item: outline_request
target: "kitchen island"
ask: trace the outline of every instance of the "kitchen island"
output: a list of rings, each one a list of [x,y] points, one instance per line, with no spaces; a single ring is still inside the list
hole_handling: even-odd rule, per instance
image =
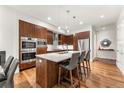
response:
[[[77,53],[80,51],[65,51],[61,52],[49,53],[44,54],[36,55],[37,60],[36,63],[36,83],[40,85],[40,86],[45,88],[50,87],[52,87],[57,84],[58,80],[58,76],[59,66],[60,63],[68,59],[70,59],[73,53]]]

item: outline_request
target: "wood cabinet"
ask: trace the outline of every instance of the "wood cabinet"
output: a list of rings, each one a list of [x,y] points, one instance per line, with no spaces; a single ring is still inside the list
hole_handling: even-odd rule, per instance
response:
[[[35,25],[35,38],[46,39],[47,39],[47,29],[38,25]]]
[[[59,44],[64,44],[73,45],[73,35],[66,36],[64,35],[59,35]]]
[[[20,71],[33,67],[37,66],[36,65],[36,61],[32,61],[34,62],[23,63],[19,64]]]
[[[66,36],[66,43],[70,45],[73,45],[73,35],[69,35],[71,36]]]
[[[37,48],[37,54],[43,54],[47,52],[47,47],[43,47],[45,48]]]
[[[34,66],[36,65],[36,61],[24,63],[21,63],[21,54],[20,56],[21,50],[21,46],[20,48],[21,42],[21,37],[29,37],[34,38],[47,39],[47,29],[41,26],[37,25],[27,22],[20,20],[19,21],[19,56],[20,64],[19,65],[20,71]],[[41,54],[46,53],[47,49],[48,48],[37,48],[37,52],[36,50],[37,54]]]
[[[21,20],[19,20],[19,32],[20,36],[27,37],[34,37],[35,32],[35,28],[34,24],[29,23]]]
[[[59,67],[58,66],[60,65],[55,62],[47,61],[49,60],[40,59],[38,60],[37,58],[36,67],[36,79],[37,85],[38,83],[41,87],[46,88],[50,88],[57,84],[58,80],[58,73]]]
[[[26,37],[39,38],[43,39],[47,39],[47,29],[41,26],[37,25],[27,22],[20,20],[19,21],[19,32],[20,36]]]
[[[75,37],[76,35],[78,39],[86,39],[90,38],[90,31],[85,31],[87,32],[80,32],[75,34]]]
[[[47,36],[47,44],[53,44],[53,37],[54,33],[50,31],[48,31]]]

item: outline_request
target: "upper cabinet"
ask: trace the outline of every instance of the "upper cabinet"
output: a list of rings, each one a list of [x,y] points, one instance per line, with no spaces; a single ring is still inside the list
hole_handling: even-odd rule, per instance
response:
[[[60,45],[64,44],[73,45],[73,35],[66,36],[64,35],[59,34],[59,43]]]
[[[47,36],[47,44],[53,44],[53,39],[54,33],[52,31],[48,31]]]
[[[30,37],[43,39],[47,39],[47,29],[41,26],[37,25],[27,22],[20,20],[19,21],[19,32],[20,36],[26,37]]]
[[[20,35],[26,37],[34,37],[35,31],[35,25],[21,20],[19,20],[19,27]]]
[[[38,25],[35,25],[35,37],[38,38],[43,39],[47,39],[47,29]]]
[[[73,35],[69,35],[71,36],[66,36],[66,40],[67,44],[72,45],[73,45]]]

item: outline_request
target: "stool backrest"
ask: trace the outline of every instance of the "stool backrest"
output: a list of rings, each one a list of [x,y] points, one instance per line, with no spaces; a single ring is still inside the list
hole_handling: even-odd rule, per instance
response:
[[[3,68],[5,75],[7,75],[9,68],[14,58],[13,56],[9,56],[3,67]]]
[[[90,50],[88,50],[86,56],[86,60],[90,60]]]
[[[83,51],[80,56],[79,58],[79,62],[77,63],[81,64],[79,63],[84,62],[85,51]]]
[[[13,81],[14,74],[18,65],[19,62],[18,59],[14,59],[14,60],[10,66],[9,70],[7,74],[7,87],[11,87],[9,88],[14,87],[14,79]]]
[[[69,68],[73,69],[77,67],[79,59],[80,53],[74,53],[73,52],[72,57],[68,66],[69,66]]]

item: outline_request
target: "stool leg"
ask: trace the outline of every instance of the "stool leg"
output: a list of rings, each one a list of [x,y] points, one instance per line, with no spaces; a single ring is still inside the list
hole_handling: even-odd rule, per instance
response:
[[[88,64],[87,60],[85,61],[86,63],[87,75],[89,71],[88,68]]]
[[[79,66],[79,75],[81,78],[82,81],[82,75],[81,64],[77,65]]]
[[[89,59],[88,62],[89,70],[91,71],[90,63]]]
[[[59,73],[58,84],[59,86],[61,79],[61,67],[59,67]]]
[[[79,86],[80,88],[80,80],[79,73],[79,69],[77,65],[77,73]],[[82,75],[81,76],[82,78]]]
[[[83,66],[84,74],[86,78],[86,76],[85,66],[84,62],[82,62]]]
[[[72,74],[72,70],[70,70],[70,75],[71,81],[71,85],[73,88],[73,81]]]

